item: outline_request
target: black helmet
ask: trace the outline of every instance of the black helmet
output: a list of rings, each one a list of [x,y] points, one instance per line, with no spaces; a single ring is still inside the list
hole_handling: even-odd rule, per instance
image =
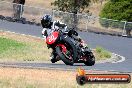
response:
[[[45,28],[49,28],[51,25],[52,18],[51,15],[44,15],[41,20],[42,27]]]

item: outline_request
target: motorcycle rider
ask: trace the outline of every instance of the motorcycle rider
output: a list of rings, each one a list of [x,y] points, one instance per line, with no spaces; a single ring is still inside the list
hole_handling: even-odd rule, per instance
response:
[[[61,22],[57,21],[54,21],[53,23],[51,15],[44,15],[41,20],[41,24],[43,28],[42,33],[43,37],[46,38],[48,36],[54,31],[60,28],[61,28],[64,33],[67,29],[67,25]]]
[[[52,21],[52,19],[51,15],[46,14],[46,15],[43,16],[41,20],[41,24],[43,28],[42,33],[43,36],[46,41],[46,37],[47,37],[53,32],[57,29],[62,29],[62,32],[67,32],[68,30],[67,25],[59,21]],[[81,43],[82,42],[83,44],[83,40],[79,37],[77,32],[73,30],[70,32],[69,31],[69,36],[73,35],[71,36],[75,38],[74,39],[80,42]],[[50,58],[51,56],[51,62],[54,63],[59,60],[57,59],[56,58],[56,54],[53,49],[53,53],[52,51]]]
[[[67,30],[67,25],[61,22],[57,21],[54,21],[53,23],[51,15],[46,14],[46,15],[43,16],[41,20],[41,24],[43,28],[42,33],[43,36],[46,41],[46,37],[47,37],[53,32],[56,30],[60,29],[61,28],[63,32],[66,32]],[[56,59],[56,53],[53,52],[55,51],[52,52],[50,58],[51,56],[51,62],[54,63],[59,60]]]

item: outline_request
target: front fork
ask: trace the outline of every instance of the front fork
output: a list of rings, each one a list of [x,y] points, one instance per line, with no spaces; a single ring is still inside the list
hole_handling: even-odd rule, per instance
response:
[[[56,53],[55,49],[51,49],[53,50],[51,54],[51,57],[54,57],[50,59],[53,59],[58,61],[59,59],[58,55]],[[66,53],[67,51],[66,47],[62,44],[58,44],[57,46],[61,47],[62,51],[62,52]]]

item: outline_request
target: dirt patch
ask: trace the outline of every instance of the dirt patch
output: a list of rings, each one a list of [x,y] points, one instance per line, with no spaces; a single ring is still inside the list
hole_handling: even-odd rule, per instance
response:
[[[25,82],[29,84],[33,84],[35,87],[32,88],[53,88],[57,87],[62,88],[62,87],[67,88],[66,85],[69,87],[70,85],[70,87],[74,87],[76,84],[76,79],[75,81],[76,73],[76,72],[67,71],[51,70],[43,70],[31,69],[27,69],[11,68],[0,68],[0,79],[6,79],[11,81],[9,82],[14,84],[10,84],[11,86],[14,85],[16,86],[18,85],[17,81],[14,83],[12,82],[16,80],[20,81],[17,79],[23,80],[22,83],[26,83]],[[24,88],[26,88],[25,85]],[[25,84],[20,84],[23,85]],[[19,87],[15,87],[17,88]]]
[[[50,9],[54,7],[52,5],[51,7],[51,2],[54,2],[56,0],[28,0],[27,2],[26,0],[26,5],[30,6],[28,5],[33,6],[44,8],[45,8],[49,9],[50,7]]]
[[[72,71],[66,71],[54,70],[38,69],[28,69],[12,68],[2,68],[1,66],[0,71],[0,88],[2,84],[3,85],[2,88],[89,88],[87,87],[94,88],[114,88],[112,87],[117,88],[131,88],[132,84],[131,83],[127,84],[117,84],[119,85],[115,84],[86,84],[82,86],[78,85],[76,81],[76,73],[78,72]],[[101,73],[103,72],[96,71],[92,71],[90,72],[90,70],[88,73]],[[109,72],[105,72],[103,73],[107,73]]]
[[[20,77],[24,77],[31,80],[38,80],[44,82],[46,80],[51,80],[49,79],[56,80],[61,80],[63,78],[65,80],[73,80],[71,81],[75,80],[76,72],[69,71],[65,71],[53,70],[44,70],[30,69],[26,69],[12,68],[0,68],[0,78],[4,77],[2,78],[6,77],[11,78],[15,78],[13,79]]]

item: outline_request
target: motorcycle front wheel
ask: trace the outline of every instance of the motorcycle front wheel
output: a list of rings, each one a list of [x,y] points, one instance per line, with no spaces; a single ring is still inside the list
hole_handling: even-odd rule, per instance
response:
[[[56,52],[59,56],[62,61],[67,65],[73,65],[74,63],[73,58],[69,59],[70,57],[69,58],[67,54],[66,56],[66,54],[62,52],[61,48],[58,46],[56,48]]]

